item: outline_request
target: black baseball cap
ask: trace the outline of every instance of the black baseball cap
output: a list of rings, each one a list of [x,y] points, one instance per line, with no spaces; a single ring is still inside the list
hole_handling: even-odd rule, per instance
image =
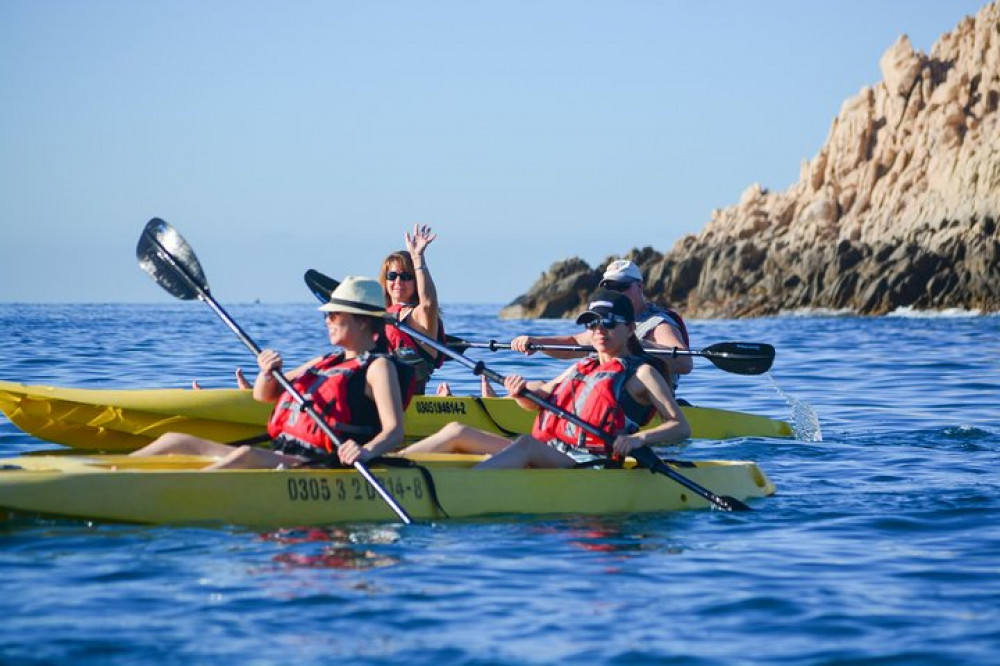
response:
[[[635,321],[635,315],[634,308],[630,299],[620,292],[606,290],[595,293],[588,305],[587,309],[576,318],[576,324],[584,324],[593,320],[605,318],[612,314],[625,323],[631,323]]]

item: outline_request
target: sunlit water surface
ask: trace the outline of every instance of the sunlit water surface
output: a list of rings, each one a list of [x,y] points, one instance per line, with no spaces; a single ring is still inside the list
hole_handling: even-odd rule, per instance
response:
[[[753,501],[753,513],[693,512],[601,518],[527,518],[412,525],[356,525],[262,533],[235,527],[215,529],[107,525],[37,519],[0,522],[0,663],[204,663],[304,663],[342,659],[386,664],[617,663],[760,664],[874,663],[883,664],[1000,664],[1000,317],[954,316],[867,318],[803,316],[743,321],[694,321],[691,326],[695,349],[724,340],[769,341],[779,352],[770,375],[743,377],[723,372],[701,358],[680,391],[690,402],[780,417],[796,424],[798,440],[692,441],[672,456],[756,460],[779,488],[775,497]],[[246,349],[204,305],[178,303],[162,306],[0,305],[0,378],[28,383],[95,388],[183,387],[196,378],[206,387],[231,387],[233,367],[256,368]],[[233,306],[228,310],[260,345],[281,349],[291,366],[325,349],[325,333],[313,305]],[[516,334],[573,331],[570,321],[499,322],[496,307],[454,305],[445,309],[449,332],[470,340],[507,340]],[[471,351],[497,370],[546,379],[563,367],[557,360]],[[0,456],[55,447],[23,434],[0,416]],[[479,393],[478,378],[451,362],[438,372],[457,394]]]

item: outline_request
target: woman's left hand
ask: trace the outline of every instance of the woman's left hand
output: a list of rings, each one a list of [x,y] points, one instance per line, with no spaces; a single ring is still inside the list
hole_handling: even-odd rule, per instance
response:
[[[347,466],[351,466],[357,461],[366,462],[372,458],[372,454],[369,450],[359,446],[354,440],[346,440],[338,449],[338,456],[342,464]]]
[[[643,440],[633,435],[621,435],[616,438],[613,445],[613,450],[615,454],[623,457],[629,455],[632,451],[645,445]]]
[[[436,234],[432,233],[431,228],[427,225],[415,224],[412,237],[410,233],[405,233],[405,239],[408,251],[414,259],[422,256],[427,246],[436,238]]]

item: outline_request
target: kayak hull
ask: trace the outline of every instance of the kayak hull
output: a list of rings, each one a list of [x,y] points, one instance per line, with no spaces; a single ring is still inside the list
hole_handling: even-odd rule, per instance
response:
[[[254,401],[250,391],[231,389],[145,389],[123,390],[79,389],[29,385],[0,381],[0,409],[21,430],[40,439],[75,448],[115,452],[136,450],[166,432],[183,432],[219,442],[233,442],[263,434],[271,406]],[[431,435],[450,422],[459,421],[486,431],[512,437],[530,431],[535,414],[522,409],[510,398],[415,396],[404,415],[404,426],[407,439],[411,441]],[[790,437],[793,433],[789,423],[747,413],[699,407],[683,407],[695,438],[722,439],[737,437]]]
[[[254,527],[316,526],[344,522],[399,521],[397,517],[354,469],[199,471],[212,459],[195,456],[154,456],[150,457],[43,455],[4,459],[0,475],[0,506],[14,514],[49,515],[90,520],[150,524],[227,524]],[[599,515],[660,512],[710,507],[708,502],[667,477],[643,469],[495,470],[469,469],[484,456],[427,454],[414,457],[430,473],[440,503],[450,518],[473,518],[503,515]],[[703,461],[676,468],[681,474],[717,494],[745,500],[774,494],[774,486],[753,462]],[[425,476],[416,468],[382,467],[375,463],[370,470],[414,519],[426,521],[447,518],[435,505]]]

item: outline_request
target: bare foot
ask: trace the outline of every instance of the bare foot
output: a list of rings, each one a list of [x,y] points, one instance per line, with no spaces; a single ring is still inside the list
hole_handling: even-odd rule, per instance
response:
[[[238,367],[235,372],[236,382],[238,389],[250,389],[253,387],[250,383],[246,378],[241,368]]]

